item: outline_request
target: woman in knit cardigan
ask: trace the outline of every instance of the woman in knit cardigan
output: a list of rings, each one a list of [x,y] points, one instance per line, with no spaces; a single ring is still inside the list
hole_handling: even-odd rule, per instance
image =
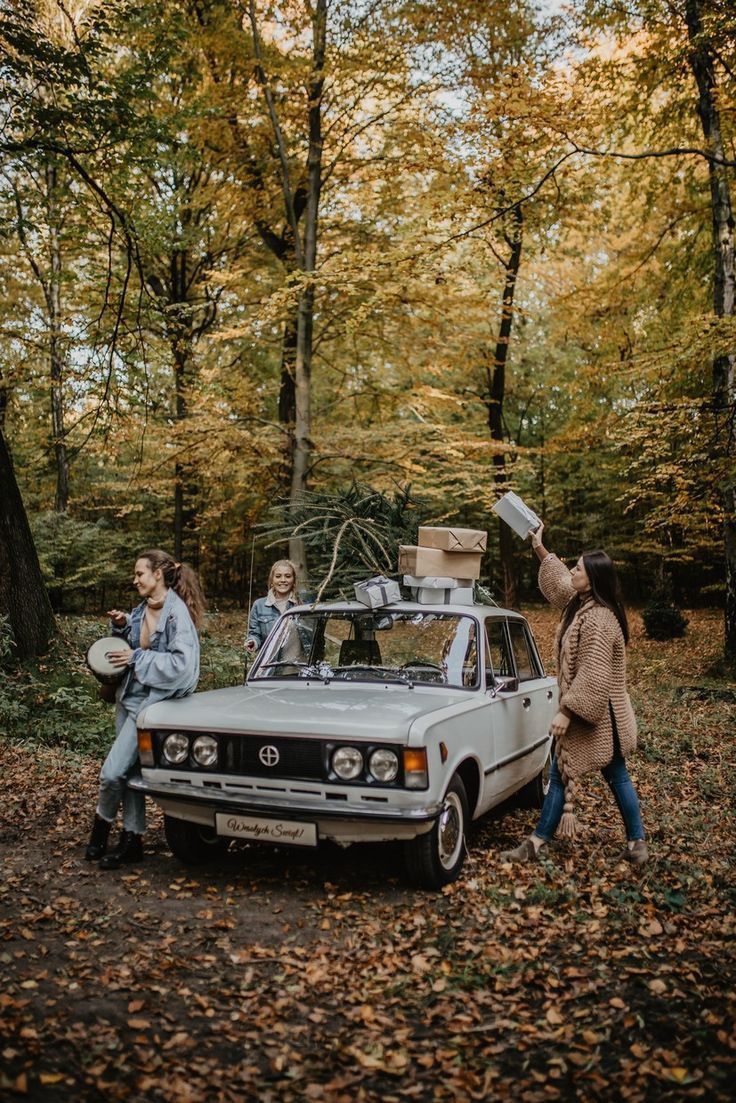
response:
[[[599,768],[612,792],[626,828],[627,846],[620,857],[638,865],[647,861],[648,855],[637,794],[625,765],[625,756],[636,747],[636,723],[626,687],[625,647],[629,638],[627,620],[615,567],[610,558],[602,551],[584,552],[571,572],[553,553],[548,553],[542,542],[543,524],[532,536],[532,545],[540,561],[539,584],[544,595],[562,614],[555,641],[558,666],[559,706],[550,729],[555,745],[548,791],[536,830],[515,849],[501,854],[502,860],[517,862],[534,861],[553,836],[575,838],[574,804],[576,779]]]

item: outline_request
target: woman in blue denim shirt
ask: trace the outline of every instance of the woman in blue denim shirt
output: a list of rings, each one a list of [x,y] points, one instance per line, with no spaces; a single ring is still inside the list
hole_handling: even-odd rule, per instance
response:
[[[261,648],[272,628],[281,615],[298,602],[297,589],[297,568],[291,560],[283,559],[274,563],[270,571],[268,581],[268,595],[255,601],[251,611],[245,648],[252,656]]]
[[[138,769],[137,718],[142,709],[159,700],[188,695],[196,688],[199,675],[199,642],[197,632],[204,610],[203,595],[195,572],[185,564],[177,563],[168,553],[154,549],[142,553],[135,562],[134,585],[143,600],[129,615],[117,609],[109,610],[112,633],[127,641],[132,648],[107,654],[114,665],[127,669],[116,693],[116,738],[101,769],[98,804],[85,858],[90,861],[100,859],[100,868],[111,869],[142,858],[142,836],[145,829],[145,797],[128,786],[127,781]],[[119,842],[113,850],[107,851],[109,832],[122,804],[123,826]]]

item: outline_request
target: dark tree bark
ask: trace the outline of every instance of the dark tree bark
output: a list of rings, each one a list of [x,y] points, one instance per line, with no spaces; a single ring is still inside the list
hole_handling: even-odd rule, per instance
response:
[[[508,353],[513,323],[513,304],[522,251],[523,216],[521,205],[516,205],[511,212],[512,224],[511,232],[506,238],[511,251],[505,263],[505,279],[501,310],[501,316],[492,367],[487,367],[487,395],[486,402],[491,439],[502,444],[506,438],[503,409]],[[512,529],[502,523],[500,527],[500,558],[502,577],[503,600],[506,607],[513,608],[517,600],[517,580],[514,562]],[[499,447],[493,454],[493,479],[499,496],[505,492],[509,478],[509,452]]]
[[[734,218],[727,167],[721,163],[724,159],[724,145],[718,103],[714,48],[703,27],[702,18],[708,7],[704,0],[685,0],[685,15],[690,45],[689,61],[698,89],[698,112],[707,148],[713,159],[708,161],[712,220],[712,243],[714,267],[713,300],[715,314],[719,317],[733,317],[736,299],[736,264]],[[733,453],[736,406],[736,352],[715,357],[713,364],[713,400],[716,440],[716,458],[723,463],[725,475],[721,487],[721,499],[725,516],[724,541],[726,575],[725,650],[728,656],[736,658],[736,480],[732,465],[728,462]]]
[[[55,629],[54,617],[41,572],[29,524],[5,439],[0,430],[0,613],[8,616],[15,643],[15,656],[20,660],[44,654],[47,650]]]

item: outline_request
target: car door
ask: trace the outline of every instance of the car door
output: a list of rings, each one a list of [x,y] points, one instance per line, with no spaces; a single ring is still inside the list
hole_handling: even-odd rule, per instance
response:
[[[493,758],[487,778],[489,789],[496,797],[513,791],[525,783],[534,772],[535,752],[547,741],[549,725],[554,709],[554,691],[544,674],[541,662],[528,626],[522,618],[492,617],[485,621],[495,685],[495,694],[491,711]],[[515,688],[501,688],[510,679],[518,679]]]

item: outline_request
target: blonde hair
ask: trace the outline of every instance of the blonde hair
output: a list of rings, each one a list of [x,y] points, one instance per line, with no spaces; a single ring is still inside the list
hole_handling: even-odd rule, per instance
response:
[[[293,582],[291,592],[292,595],[296,595],[298,580],[298,575],[297,568],[294,562],[289,559],[281,559],[273,563],[270,570],[268,578],[268,590],[272,589],[275,573],[278,568],[289,568],[293,576]]]

